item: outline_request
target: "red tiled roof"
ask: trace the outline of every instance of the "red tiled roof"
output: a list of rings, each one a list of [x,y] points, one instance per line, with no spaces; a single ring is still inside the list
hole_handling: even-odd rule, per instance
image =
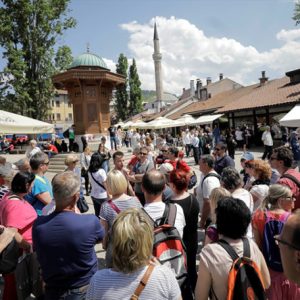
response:
[[[265,84],[261,86],[259,85],[251,91],[251,93],[247,94],[232,102],[227,104],[220,108],[217,112],[222,113],[233,111],[252,109],[262,107],[266,107],[279,105],[283,105],[289,103],[295,103],[300,102],[300,83],[290,84],[290,78],[285,76],[285,77],[266,82]]]

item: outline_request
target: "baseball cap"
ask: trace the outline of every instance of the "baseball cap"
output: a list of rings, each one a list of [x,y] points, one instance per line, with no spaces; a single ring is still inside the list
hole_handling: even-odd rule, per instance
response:
[[[254,160],[254,155],[250,152],[244,152],[241,157],[241,160],[246,160],[246,161],[250,160]]]
[[[159,170],[163,175],[167,175],[168,174],[172,171],[173,171],[174,168],[173,168],[172,164],[168,163],[164,163],[160,166]]]

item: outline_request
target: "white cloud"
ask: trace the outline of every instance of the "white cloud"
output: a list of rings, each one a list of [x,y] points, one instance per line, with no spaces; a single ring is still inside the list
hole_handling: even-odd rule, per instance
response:
[[[254,46],[246,46],[235,40],[224,37],[220,38],[207,36],[204,31],[184,19],[157,17],[156,21],[158,25],[158,33],[160,41],[160,48],[162,55],[163,83],[165,91],[180,94],[183,87],[189,87],[189,80],[199,78],[203,80],[207,77],[212,77],[213,81],[217,80],[219,73],[223,73],[225,77],[228,77],[242,84],[250,84],[258,81],[257,77],[260,77],[260,71],[267,70],[267,75],[271,78],[284,76],[285,72],[300,67],[300,40],[300,30],[281,30],[276,36],[283,44],[281,47],[264,52],[259,52]],[[129,23],[120,25],[122,29],[128,31],[130,35],[129,40],[128,47],[132,55],[136,60],[137,66],[143,89],[155,89],[153,54],[153,30],[154,18],[145,24],[140,24],[136,21]]]

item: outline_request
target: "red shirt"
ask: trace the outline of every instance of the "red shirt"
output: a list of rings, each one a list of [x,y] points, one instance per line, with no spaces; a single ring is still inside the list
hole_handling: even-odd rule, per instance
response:
[[[169,160],[165,160],[165,163],[170,163],[173,167],[174,169],[181,170],[187,173],[189,173],[191,169],[190,168],[185,161],[181,159],[182,160],[177,160],[173,161]]]
[[[51,143],[48,147],[48,150],[54,152],[54,153],[58,153],[58,152],[57,148],[53,145]]]
[[[295,205],[295,209],[296,209],[300,208],[300,189],[296,183],[290,179],[288,178],[280,178],[277,182],[277,184],[281,184],[287,186],[291,189],[292,192],[294,197],[296,198]],[[289,169],[282,175],[287,174],[288,174],[294,177],[299,181],[300,181],[300,173],[294,169]]]

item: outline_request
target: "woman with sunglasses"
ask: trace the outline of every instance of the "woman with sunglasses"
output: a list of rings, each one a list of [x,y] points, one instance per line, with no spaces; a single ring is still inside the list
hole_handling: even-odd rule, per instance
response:
[[[285,223],[294,207],[294,198],[290,189],[283,185],[275,184],[270,186],[268,194],[264,200],[260,209],[255,212],[252,219],[254,238],[258,246],[264,253],[268,264],[268,257],[274,257],[274,253],[279,253],[279,247],[274,243],[268,243],[269,240],[267,232],[269,226],[265,225],[272,220],[277,220],[283,223]],[[274,266],[269,263],[269,269],[271,280],[271,285],[267,292],[268,300],[283,299],[300,299],[300,289],[298,286],[287,279],[282,271],[274,270]],[[276,232],[275,234],[280,234],[280,232]]]
[[[134,183],[134,187],[135,195],[137,196],[143,206],[145,204],[145,200],[144,195],[142,191],[141,185],[142,179],[145,173],[153,169],[154,169],[154,165],[153,160],[149,160],[148,157],[148,148],[146,147],[141,147],[140,150],[138,157],[139,160],[137,161],[132,170],[130,175],[129,176],[129,181]]]

